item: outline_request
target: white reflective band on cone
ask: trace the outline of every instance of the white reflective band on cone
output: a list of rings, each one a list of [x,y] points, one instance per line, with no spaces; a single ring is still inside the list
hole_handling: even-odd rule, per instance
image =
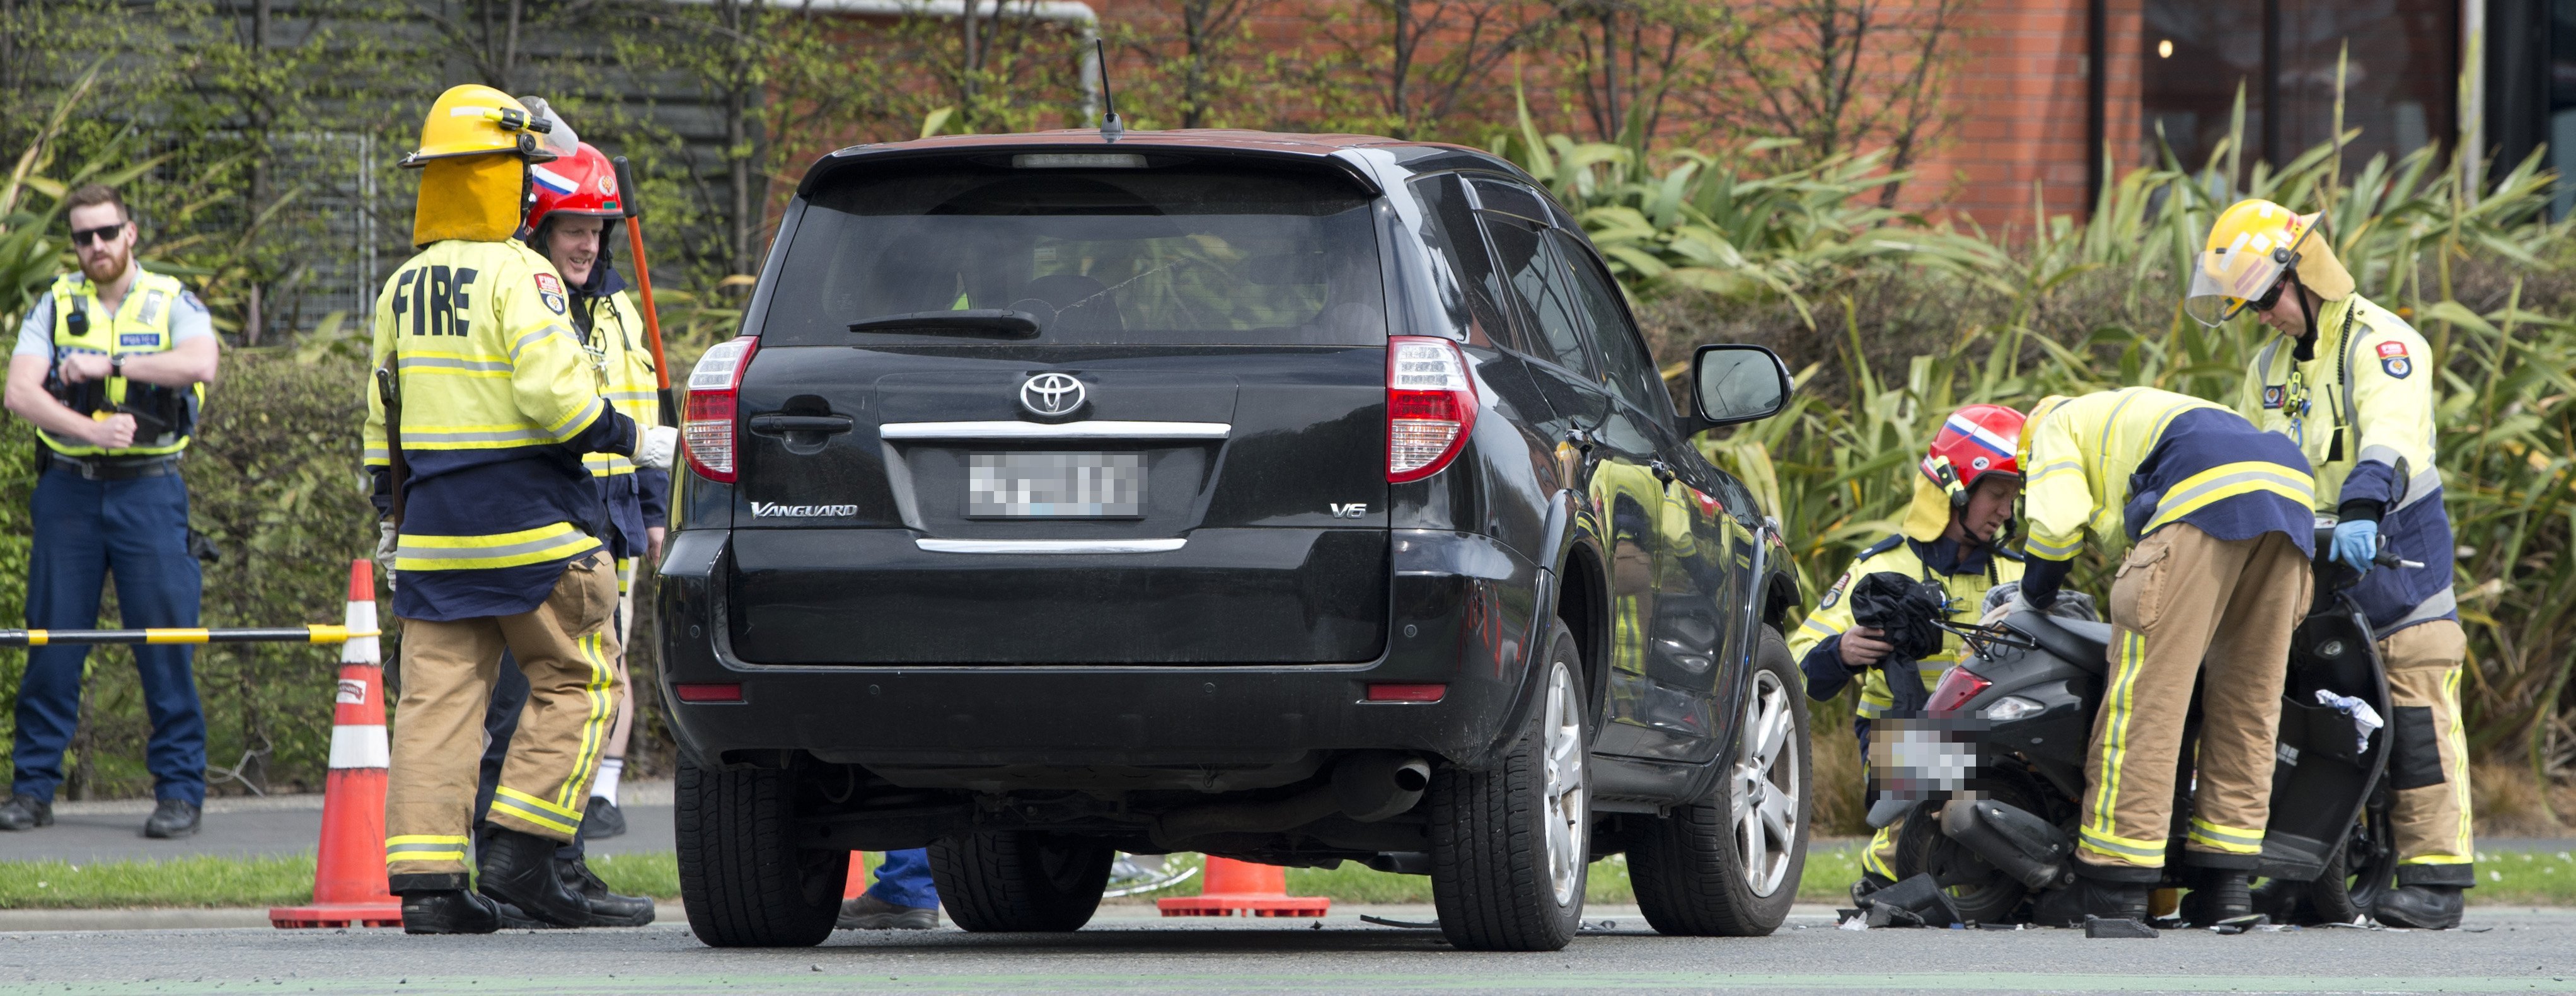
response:
[[[380,638],[375,636],[352,637],[344,642],[341,663],[381,664]],[[372,600],[348,602],[345,619],[348,631],[354,633],[377,631],[376,603]]]
[[[389,768],[390,754],[386,727],[379,725],[361,726],[337,726],[333,728],[329,764],[332,769],[373,768],[378,769]]]

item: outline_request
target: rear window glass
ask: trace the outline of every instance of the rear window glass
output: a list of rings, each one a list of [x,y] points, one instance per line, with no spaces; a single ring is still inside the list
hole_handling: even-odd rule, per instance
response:
[[[1204,170],[1013,170],[944,163],[940,172],[899,174],[816,192],[799,222],[771,297],[761,334],[776,344],[1005,343],[1030,341],[967,336],[849,332],[849,322],[921,312],[981,309],[1018,309],[1038,318],[1037,342],[1052,344],[1382,344],[1385,338],[1384,295],[1369,196],[1324,177]]]

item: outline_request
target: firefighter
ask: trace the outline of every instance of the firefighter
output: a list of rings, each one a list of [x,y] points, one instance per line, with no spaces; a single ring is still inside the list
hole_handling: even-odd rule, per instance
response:
[[[2185,307],[2210,328],[2250,311],[2278,333],[2253,360],[2237,407],[2254,424],[2292,439],[2317,469],[2316,509],[2337,515],[2331,557],[2364,576],[2349,591],[2373,627],[2393,702],[2390,776],[2399,888],[2382,895],[2374,912],[2383,923],[2416,929],[2457,927],[2463,912],[2463,890],[2475,884],[2472,812],[2458,690],[2466,648],[2453,591],[2454,542],[2435,459],[2434,382],[2439,367],[2426,340],[2401,318],[2359,295],[2313,215],[2300,216],[2271,201],[2243,200],[2214,222]],[[2372,557],[2382,546],[2421,566],[2374,569]]]
[[[464,84],[441,94],[424,122],[420,147],[401,164],[423,171],[412,241],[422,250],[388,280],[377,301],[372,335],[375,367],[364,440],[395,571],[394,614],[403,620],[401,678],[386,815],[389,886],[402,898],[406,932],[479,934],[499,927],[498,899],[548,924],[578,925],[591,914],[585,899],[557,873],[555,848],[574,839],[615,714],[617,638],[610,619],[617,594],[613,563],[598,539],[606,515],[582,456],[607,451],[666,468],[677,440],[671,428],[641,429],[607,402],[604,375],[573,330],[566,288],[552,263],[511,238],[520,225],[529,164],[561,158],[574,146],[569,127],[489,87]],[[489,816],[498,829],[476,855],[479,895],[469,891],[465,855],[472,821],[482,717],[505,649],[532,686]]]
[[[2249,915],[2248,876],[2257,864],[2268,819],[2278,715],[2290,638],[2310,599],[2313,478],[2299,448],[2217,404],[2155,389],[2135,387],[2040,402],[2025,423],[2018,452],[2029,479],[2025,497],[2029,557],[2019,602],[2042,611],[2054,602],[2088,530],[2099,544],[2130,545],[2113,581],[2109,613],[2114,626],[2103,705],[2095,717],[2079,828],[2075,884],[2043,894],[2037,912],[2041,923],[2077,926],[2086,915],[2144,920],[2149,889],[2163,877],[2183,731],[2196,679],[2207,681],[2184,854],[2218,921]]]
[[[2022,473],[2014,451],[2024,419],[2020,412],[2000,405],[1974,404],[1960,408],[1945,420],[1915,474],[1913,497],[1899,531],[1864,550],[1819,601],[1818,606],[1789,638],[1789,651],[1800,660],[1810,697],[1820,701],[1836,696],[1856,676],[1862,682],[1853,725],[1865,759],[1868,754],[1868,722],[1888,712],[1895,700],[1880,663],[1892,649],[1881,631],[1855,623],[1847,597],[1860,578],[1885,570],[1943,585],[1954,613],[1979,611],[1990,589],[2022,579],[2022,556],[1997,545],[2022,491]],[[1852,887],[1855,900],[1893,883],[1897,824],[1880,828],[1862,855],[1863,878]],[[1959,659],[1959,639],[1948,635],[1941,652],[1918,662],[1917,673],[1926,691]]]

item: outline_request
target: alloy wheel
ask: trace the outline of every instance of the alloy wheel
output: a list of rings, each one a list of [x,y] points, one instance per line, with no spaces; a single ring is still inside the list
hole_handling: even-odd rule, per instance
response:
[[[1734,841],[1749,888],[1755,896],[1769,897],[1781,887],[1787,875],[1799,828],[1800,813],[1798,755],[1788,741],[1796,729],[1793,709],[1804,707],[1772,671],[1754,671],[1731,792],[1736,825]]]

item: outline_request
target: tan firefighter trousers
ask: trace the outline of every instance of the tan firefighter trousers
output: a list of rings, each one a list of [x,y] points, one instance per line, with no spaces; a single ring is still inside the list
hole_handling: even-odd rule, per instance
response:
[[[388,872],[401,892],[404,876],[455,876],[453,884],[415,879],[417,887],[462,887],[483,741],[483,718],[505,649],[512,653],[532,689],[508,753],[488,817],[497,826],[570,843],[575,835],[615,717],[620,684],[613,663],[620,649],[610,618],[618,598],[616,577],[607,554],[596,552],[568,563],[554,591],[536,609],[522,614],[442,622],[405,619],[401,652],[402,691],[395,714],[386,816]]]
[[[2249,540],[2218,540],[2187,523],[2176,523],[2147,536],[2124,558],[2112,587],[2110,667],[2087,761],[2087,788],[2081,813],[2079,859],[2110,878],[2136,878],[2165,864],[2185,724],[2195,682],[2207,671],[2187,851],[2214,856],[2211,864],[2247,866],[2259,855],[2268,812],[2282,691],[2291,635],[2311,600],[2310,562],[2288,536],[2274,531]]]
[[[2400,629],[2378,643],[2389,684],[2394,714],[2390,719],[2393,752],[2386,767],[2395,795],[2392,813],[2401,884],[2474,885],[2475,877],[2470,783],[2458,694],[2466,648],[2465,633],[2457,621],[2441,619]]]

